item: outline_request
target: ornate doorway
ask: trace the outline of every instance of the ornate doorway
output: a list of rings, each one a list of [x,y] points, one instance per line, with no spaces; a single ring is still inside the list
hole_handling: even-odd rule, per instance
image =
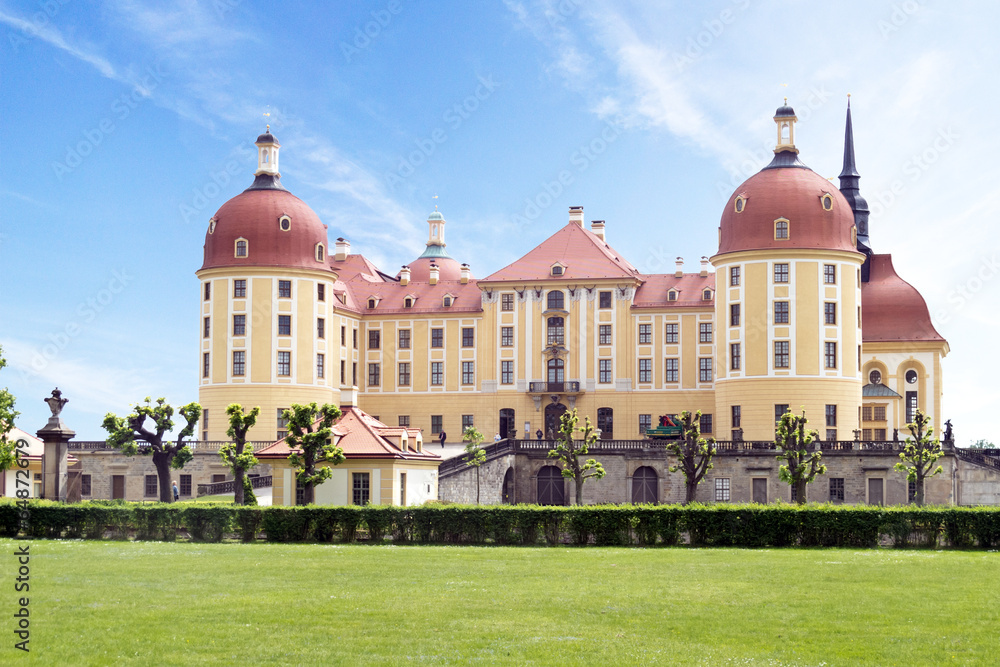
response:
[[[567,411],[566,406],[560,403],[548,404],[545,409],[545,438],[553,440],[558,437],[561,415]]]

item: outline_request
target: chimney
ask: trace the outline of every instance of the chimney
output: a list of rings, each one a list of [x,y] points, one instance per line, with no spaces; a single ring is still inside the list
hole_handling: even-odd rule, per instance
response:
[[[709,261],[707,257],[703,256],[700,261],[700,277],[707,277],[708,273]]]
[[[583,206],[571,206],[569,209],[569,219],[570,223],[574,223],[583,229],[584,224],[583,219]]]
[[[407,265],[403,265],[399,274],[400,281],[400,285],[405,286],[409,284],[410,278],[410,269]]]
[[[684,261],[682,257],[676,257],[676,264],[675,277],[679,278],[683,277],[683,273]]]
[[[359,391],[357,386],[341,386],[341,393],[340,408],[342,409],[353,407],[358,407],[358,399]]]
[[[468,263],[462,263],[460,270],[460,280],[461,284],[467,284],[471,277],[471,269]]]
[[[439,268],[436,264],[432,263],[429,268],[429,285],[436,285],[438,282],[440,273]]]
[[[595,220],[591,222],[591,231],[603,241],[606,241],[605,234],[605,220]]]
[[[335,247],[335,261],[345,261],[350,252],[350,243],[343,238],[338,238]]]

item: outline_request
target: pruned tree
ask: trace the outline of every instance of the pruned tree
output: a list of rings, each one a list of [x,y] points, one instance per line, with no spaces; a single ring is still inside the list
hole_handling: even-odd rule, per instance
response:
[[[154,403],[146,396],[144,403],[135,405],[132,413],[123,418],[108,412],[101,425],[108,433],[107,443],[127,456],[151,455],[157,472],[160,502],[174,502],[171,490],[171,469],[180,469],[193,458],[193,453],[184,440],[192,435],[201,416],[202,408],[198,403],[193,402],[179,408],[178,412],[185,421],[185,425],[173,443],[166,436],[174,427],[173,415],[175,410],[161,397]],[[151,429],[146,426],[147,418],[153,423]],[[138,446],[137,440],[145,441],[146,446]]]
[[[476,470],[477,492],[477,506],[480,502],[480,466],[486,461],[485,450],[481,445],[484,438],[483,434],[474,427],[470,426],[463,432],[463,439],[466,443],[465,448],[466,453],[465,460],[467,466],[474,466]]]
[[[333,475],[329,466],[319,466],[320,463],[329,463],[331,467],[342,463],[346,458],[342,449],[334,444],[332,438],[332,425],[342,414],[338,407],[327,403],[318,408],[316,402],[307,405],[292,404],[291,409],[284,410],[283,417],[287,421],[288,431],[286,442],[293,451],[288,460],[296,473],[296,479],[303,489],[303,504],[312,504],[315,500],[315,486],[327,480]]]
[[[939,439],[933,437],[930,418],[918,409],[912,423],[906,424],[912,435],[905,438],[903,449],[899,456],[902,461],[895,464],[895,470],[906,473],[907,481],[915,483],[915,491],[914,504],[922,507],[925,498],[924,483],[926,479],[941,473],[943,469],[941,465],[933,466],[944,455]]]
[[[256,499],[245,473],[259,464],[258,460],[254,455],[253,449],[246,446],[246,434],[255,424],[260,412],[260,406],[255,407],[246,413],[241,404],[229,404],[226,411],[230,424],[227,434],[232,441],[221,447],[219,453],[222,460],[226,463],[233,475],[235,484],[234,503],[238,505],[250,504],[256,505]],[[249,489],[249,498],[247,493]]]
[[[822,455],[820,450],[810,451],[813,442],[818,439],[818,433],[814,430],[806,431],[807,420],[804,410],[801,416],[796,416],[787,410],[781,417],[776,433],[775,444],[779,452],[776,458],[786,462],[780,468],[779,477],[793,488],[795,503],[802,504],[806,503],[806,485],[814,480],[817,476],[826,472],[826,466],[821,463]]]
[[[694,501],[697,487],[701,482],[708,470],[714,467],[712,460],[716,453],[715,438],[706,439],[701,437],[700,430],[701,410],[693,414],[683,410],[679,416],[683,430],[682,439],[666,442],[666,450],[677,457],[677,463],[669,467],[670,472],[681,472],[684,476],[686,481],[685,504]]]
[[[10,441],[8,435],[14,427],[14,423],[20,413],[14,409],[16,399],[6,387],[0,390],[0,474],[16,465],[16,441]],[[2,353],[2,346],[0,346],[0,371],[7,365]]]
[[[560,420],[560,426],[554,449],[548,452],[548,458],[558,459],[563,464],[562,477],[574,479],[576,486],[576,505],[583,505],[583,488],[586,481],[591,478],[600,479],[606,474],[602,464],[593,458],[587,459],[581,464],[581,458],[588,454],[590,446],[596,443],[597,435],[588,416],[585,420],[585,427],[577,429],[578,419],[576,408],[563,413]],[[574,435],[578,432],[583,434],[582,440],[575,440]]]

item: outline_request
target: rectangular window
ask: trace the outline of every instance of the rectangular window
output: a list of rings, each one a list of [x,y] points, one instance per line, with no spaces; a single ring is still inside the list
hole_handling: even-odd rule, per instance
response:
[[[773,318],[774,324],[789,324],[789,302],[785,301],[775,301],[773,305],[774,309],[774,316]]]
[[[430,384],[434,386],[439,386],[443,384],[443,362],[431,362],[431,375]]]
[[[638,340],[639,344],[652,344],[652,324],[640,324],[639,329]]]
[[[826,427],[837,427],[837,406],[834,404],[828,404],[825,407]]]
[[[675,358],[667,358],[665,361],[665,382],[679,382],[679,359]]]
[[[874,406],[872,419],[876,421],[886,421],[886,406]]]
[[[730,345],[731,351],[730,359],[731,361],[731,370],[740,370],[741,366],[741,343],[734,343]]]
[[[829,442],[833,442],[837,441],[837,429],[826,429],[826,440]]]
[[[734,287],[740,285],[740,266],[734,266],[730,268],[730,286]]]
[[[474,427],[474,415],[462,415],[462,430],[463,434],[468,429]]]
[[[837,368],[837,342],[825,342],[825,367],[828,369],[833,369]]]
[[[700,420],[700,431],[702,434],[713,433],[713,414],[702,414]]]
[[[317,318],[317,337],[321,339],[325,338],[325,318]]]
[[[599,294],[599,308],[606,309],[612,307],[612,292],[608,291],[600,291]]]
[[[235,376],[245,376],[245,351],[233,351],[232,356],[232,374]]]
[[[918,395],[916,391],[905,391],[906,413],[906,423],[909,424],[914,422],[915,415],[918,405]]]
[[[362,472],[353,472],[352,477],[353,490],[352,503],[355,505],[367,505],[370,501],[370,474]]]
[[[325,301],[325,284],[319,283],[317,286],[317,297],[318,301]]]
[[[645,434],[648,429],[651,428],[651,414],[639,414],[639,430],[640,434]]]
[[[514,328],[509,326],[501,327],[501,346],[506,347],[513,346],[514,342]]]
[[[741,406],[737,405],[733,405],[731,408],[731,420],[733,429],[740,428],[741,424]]]
[[[203,318],[203,337],[207,339],[210,335],[210,317],[207,316]]]
[[[368,386],[373,387],[377,387],[380,383],[380,363],[368,363]]]
[[[211,293],[211,283],[207,281],[204,285],[204,300],[207,301],[210,299]]]
[[[740,314],[741,316],[740,308],[740,304],[730,304],[730,326],[740,326]]]
[[[730,478],[715,478],[715,500],[719,502],[730,501]]]
[[[599,325],[599,344],[604,345],[610,345],[612,342],[612,325]]]
[[[401,427],[408,428],[410,425],[410,420],[409,415],[398,415],[398,426]]]
[[[826,325],[836,325],[836,303],[826,302],[824,305],[824,320]]]
[[[440,433],[443,429],[443,417],[440,415],[431,415],[431,433],[436,434]]]
[[[514,299],[514,295],[510,293],[501,294],[501,311],[513,311]]]
[[[398,364],[398,386],[410,386],[410,362],[402,362]]]
[[[824,279],[824,284],[836,284],[836,269],[835,265],[825,264],[823,273]]]
[[[157,496],[157,483],[158,479],[156,474],[152,475],[145,475],[145,479],[144,492],[146,497],[153,497]]]
[[[790,362],[789,341],[774,341],[774,368],[790,368]]]
[[[845,498],[844,487],[844,478],[830,478],[829,497],[830,502],[844,502]]]
[[[235,279],[234,282],[234,289],[233,298],[246,298],[246,291],[247,281],[244,279]]]
[[[358,363],[353,361],[352,366],[352,386],[356,386],[358,383],[357,379],[357,375]]]
[[[873,430],[869,428],[865,428],[867,429],[862,429],[862,439],[865,441],[872,441],[872,436]]]
[[[290,376],[290,363],[291,351],[279,351],[277,354],[277,375],[282,376]]]
[[[862,411],[862,421],[872,421],[872,406],[863,406]]]
[[[699,323],[699,343],[712,343],[712,323]]]
[[[209,409],[205,408],[202,413],[202,440],[208,440]]]
[[[879,441],[885,441],[887,432],[885,428],[877,428],[873,430],[874,440]]]
[[[652,382],[652,359],[639,359],[639,370],[638,381],[641,383],[647,383]]]
[[[291,298],[291,280],[278,280],[278,294],[279,298]]]
[[[238,314],[233,316],[233,336],[244,336],[246,333],[246,314]]]
[[[183,496],[192,496],[192,475],[188,474],[180,474],[179,494]]]
[[[278,335],[284,335],[286,336],[291,335],[291,315],[278,315]]]
[[[81,474],[81,495],[87,497],[91,496],[92,492],[92,479],[90,474]]]
[[[475,381],[475,369],[474,371],[475,362],[469,361],[462,361],[462,385],[472,385]]]
[[[511,360],[501,361],[501,379],[500,377],[501,384],[513,384],[514,380],[514,362]]]
[[[346,346],[346,328],[345,326],[341,326],[340,333],[341,331],[341,344],[342,346]]]
[[[346,364],[345,360],[340,360],[340,382],[342,386],[345,382],[346,378],[345,364]]]
[[[321,353],[318,353],[316,359],[316,372],[317,378],[325,378],[325,354]]]
[[[608,384],[612,382],[613,378],[613,373],[612,369],[613,363],[613,359],[599,359],[599,382],[601,383]]]
[[[400,329],[398,333],[398,345],[399,349],[410,349],[410,333],[411,333],[409,329]]]
[[[206,352],[203,355],[203,378],[208,378],[210,370],[210,353]]]
[[[431,331],[431,348],[439,348],[443,347],[443,329],[439,328],[432,328]]]
[[[775,263],[773,271],[773,283],[789,283],[789,264],[785,263]]]
[[[380,330],[368,330],[368,348],[372,350],[380,349]]]
[[[474,347],[474,328],[462,328],[462,346],[467,348]]]
[[[712,358],[699,358],[699,380],[702,382],[712,382]]]
[[[783,415],[789,411],[789,404],[775,404],[775,408],[774,412],[775,416],[775,422],[776,424],[780,422]]]
[[[679,337],[679,324],[673,323],[668,323],[666,326],[665,342],[669,344],[674,344],[678,343]]]
[[[352,332],[352,337],[353,349],[358,349],[358,329],[353,327]]]

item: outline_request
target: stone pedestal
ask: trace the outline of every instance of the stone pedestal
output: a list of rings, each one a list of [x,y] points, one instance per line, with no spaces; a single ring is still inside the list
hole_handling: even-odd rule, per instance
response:
[[[58,416],[49,417],[48,424],[36,433],[37,437],[43,441],[44,447],[42,462],[42,497],[47,499],[65,502],[68,498],[68,441],[75,436],[75,432],[67,427]]]

